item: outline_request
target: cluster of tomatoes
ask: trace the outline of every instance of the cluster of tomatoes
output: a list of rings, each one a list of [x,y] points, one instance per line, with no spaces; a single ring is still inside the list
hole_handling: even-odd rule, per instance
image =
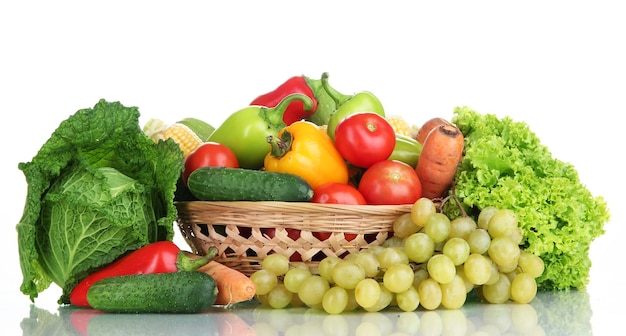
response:
[[[346,162],[349,169],[349,183],[330,182],[314,187],[314,195],[311,201],[318,203],[356,204],[361,205],[369,204],[382,205],[412,204],[422,196],[422,187],[414,167],[406,163],[396,160],[388,160],[394,150],[396,143],[396,133],[392,126],[386,118],[373,112],[358,112],[350,115],[341,121],[335,129],[333,143],[335,148]],[[208,166],[238,167],[237,157],[229,148],[224,145],[214,142],[205,142],[185,159],[183,178],[185,182],[191,172],[199,167]]]

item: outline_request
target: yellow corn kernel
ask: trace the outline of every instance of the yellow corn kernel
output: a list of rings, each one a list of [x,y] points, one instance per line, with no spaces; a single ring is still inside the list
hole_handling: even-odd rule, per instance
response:
[[[177,143],[183,152],[184,157],[186,157],[204,142],[188,127],[180,123],[176,123],[169,126],[164,130],[160,133],[160,137],[165,140],[171,138]]]
[[[396,134],[399,134],[407,136],[411,136],[411,127],[405,120],[405,119],[399,116],[394,115],[392,116],[388,116],[387,119],[393,128]]]

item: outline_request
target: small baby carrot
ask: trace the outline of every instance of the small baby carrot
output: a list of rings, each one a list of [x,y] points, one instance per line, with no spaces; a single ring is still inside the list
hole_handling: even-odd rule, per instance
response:
[[[243,273],[237,270],[215,261],[211,261],[197,269],[198,271],[203,272],[212,276],[216,282],[218,289],[218,293],[215,304],[218,305],[229,305],[250,300],[256,295],[256,287],[250,278]]]

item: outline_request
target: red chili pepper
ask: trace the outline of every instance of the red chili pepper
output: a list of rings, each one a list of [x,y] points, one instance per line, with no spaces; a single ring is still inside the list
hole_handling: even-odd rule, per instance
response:
[[[310,79],[304,76],[293,76],[272,91],[261,95],[254,99],[250,104],[267,107],[274,107],[286,97],[294,93],[300,93],[306,95],[313,101],[313,107],[309,110],[305,110],[303,102],[297,100],[288,105],[283,115],[283,122],[287,125],[299,120],[305,119],[316,111],[318,106],[318,100],[311,84]]]
[[[70,301],[74,306],[90,307],[87,298],[87,292],[92,285],[98,281],[105,278],[115,276],[138,274],[167,273],[167,272],[186,271],[194,270],[207,263],[215,257],[218,249],[210,248],[206,255],[200,258],[193,258],[189,257],[172,242],[168,241],[158,241],[145,246],[126,255],[107,266],[89,275],[78,284],[72,291],[70,295]]]

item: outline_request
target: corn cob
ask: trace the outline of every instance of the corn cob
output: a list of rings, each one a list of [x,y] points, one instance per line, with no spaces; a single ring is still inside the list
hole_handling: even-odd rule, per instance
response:
[[[181,123],[175,123],[169,126],[159,119],[150,119],[143,129],[145,134],[154,141],[165,140],[171,138],[177,143],[183,152],[184,157],[186,157],[204,142],[187,126]]]
[[[406,122],[404,118],[403,118],[399,116],[393,115],[391,116],[387,116],[387,121],[390,123],[394,130],[396,134],[399,134],[407,136],[411,136],[411,129],[410,125]]]
[[[177,143],[183,152],[183,156],[186,158],[192,152],[202,144],[203,142],[190,128],[182,124],[178,123],[174,123],[166,128],[161,134],[162,139],[167,140],[165,139],[171,138]]]

